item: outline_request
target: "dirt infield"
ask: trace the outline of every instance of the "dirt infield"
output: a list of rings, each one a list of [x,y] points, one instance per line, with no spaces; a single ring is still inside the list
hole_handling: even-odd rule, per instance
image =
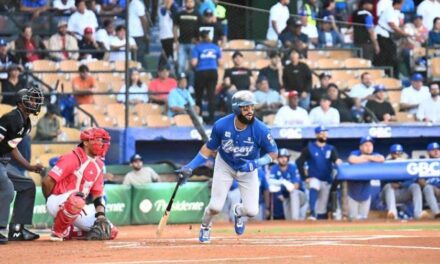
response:
[[[304,263],[440,263],[440,222],[394,222],[390,223],[378,222],[351,223],[345,222],[294,222],[276,221],[261,223],[249,223],[245,235],[239,237],[234,234],[232,224],[227,223],[215,224],[211,244],[199,244],[197,240],[198,234],[198,225],[176,225],[167,227],[161,240],[155,238],[155,226],[133,226],[121,227],[117,240],[104,242],[66,241],[57,243],[49,241],[47,231],[40,240],[33,242],[17,242],[0,246],[1,263],[160,263]]]

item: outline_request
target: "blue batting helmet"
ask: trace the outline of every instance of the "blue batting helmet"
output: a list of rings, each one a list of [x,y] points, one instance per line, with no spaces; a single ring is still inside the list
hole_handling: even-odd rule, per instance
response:
[[[396,153],[403,152],[403,146],[399,144],[393,144],[390,148],[390,153]]]
[[[278,157],[289,157],[289,159],[291,155],[288,149],[284,148],[281,148],[280,150],[279,148]]]
[[[240,115],[241,113],[240,107],[252,105],[256,105],[255,98],[252,92],[242,90],[244,91],[239,91],[234,94],[232,98],[232,107],[233,111],[236,115]]]

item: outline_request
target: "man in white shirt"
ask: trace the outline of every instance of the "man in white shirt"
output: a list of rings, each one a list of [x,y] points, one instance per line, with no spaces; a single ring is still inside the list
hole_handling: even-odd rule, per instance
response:
[[[320,105],[314,108],[310,111],[310,120],[312,124],[317,125],[322,125],[327,126],[332,125],[336,125],[340,123],[340,117],[339,112],[335,108],[331,107],[331,101],[328,95],[323,95],[320,101]]]
[[[75,0],[54,0],[53,3],[53,8],[60,12],[61,12],[64,14],[70,14],[76,11]]]
[[[82,39],[84,30],[87,27],[91,27],[95,31],[98,26],[97,19],[95,13],[87,9],[86,6],[85,0],[77,0],[76,5],[77,11],[70,16],[68,22],[68,31],[74,34],[77,39],[80,40]]]
[[[138,154],[134,154],[131,158],[130,161],[130,165],[133,169],[133,170],[127,173],[124,178],[123,183],[125,185],[144,185],[148,183],[154,182],[158,182],[159,180],[159,176],[154,170],[149,167],[143,167],[143,161],[142,157]]]
[[[365,72],[361,74],[361,83],[356,85],[351,88],[349,95],[352,98],[356,98],[362,100],[360,101],[365,101],[374,97],[372,95],[374,91],[373,81],[371,75],[367,72]]]
[[[440,107],[439,88],[439,84],[437,83],[431,83],[429,89],[430,87],[430,92],[431,96],[430,98],[420,103],[416,116],[418,120],[425,122],[440,123]]]
[[[428,30],[432,30],[433,26],[433,21],[436,17],[440,17],[440,2],[436,0],[425,0],[417,6],[417,14],[422,16],[423,18],[423,23]]]
[[[149,34],[149,24],[146,15],[145,11],[145,7],[142,0],[131,0],[129,6],[129,36],[133,38],[136,42],[138,48],[137,53],[137,60],[142,62],[145,55],[149,53],[149,41],[150,43]]]
[[[99,44],[101,48],[105,48],[108,52],[110,49],[110,39],[115,33],[113,21],[109,19],[105,19],[103,23],[103,28],[98,30],[96,33],[96,40],[98,44]]]
[[[301,11],[299,15],[301,16],[301,24],[302,22],[301,32],[309,37],[309,48],[311,49],[316,47],[318,43],[318,32],[317,27],[309,24],[308,21],[309,20],[307,15],[305,11]]]
[[[288,105],[284,106],[277,111],[274,121],[274,126],[283,127],[300,125],[305,126],[310,124],[309,116],[306,110],[298,106],[298,91],[292,91],[288,93]]]
[[[288,5],[290,2],[290,0],[279,0],[279,2],[273,6],[271,7],[270,12],[269,21],[269,25],[266,38],[268,40],[275,41],[279,40],[278,39],[279,34],[283,31],[286,26],[286,23],[290,15]]]
[[[125,56],[126,36],[126,29],[124,25],[120,25],[116,27],[116,35],[111,37],[110,40],[110,47],[111,51],[109,57],[109,61],[118,61],[125,60]],[[137,48],[135,40],[131,37],[129,39],[129,46],[130,50],[136,50]],[[131,54],[129,54],[129,61],[131,58]]]
[[[377,4],[376,11],[377,17],[380,17],[383,12],[389,8],[393,7],[392,6],[393,1],[391,0],[379,0]]]
[[[412,114],[417,114],[417,109],[420,103],[424,101],[429,99],[430,95],[429,88],[423,85],[423,76],[417,73],[412,76],[411,86],[406,88],[402,90],[400,102],[400,111],[407,111]]]

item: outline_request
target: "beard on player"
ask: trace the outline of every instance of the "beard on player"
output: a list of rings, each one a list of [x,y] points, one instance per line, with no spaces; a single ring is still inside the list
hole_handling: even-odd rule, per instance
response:
[[[278,158],[278,163],[281,168],[285,168],[288,164],[289,160],[289,157],[283,156],[279,157]]]
[[[321,143],[326,143],[327,139],[327,134],[326,132],[322,132],[318,134],[317,137],[317,141]]]
[[[244,110],[242,109],[241,108],[241,112],[238,116],[237,114],[237,119],[242,123],[248,125],[253,123],[255,119],[254,112],[253,110],[247,110],[245,114],[243,114]]]

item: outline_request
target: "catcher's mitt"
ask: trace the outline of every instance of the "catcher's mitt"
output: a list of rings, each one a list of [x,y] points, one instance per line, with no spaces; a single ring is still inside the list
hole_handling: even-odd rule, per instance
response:
[[[87,236],[87,240],[110,240],[111,236],[111,225],[109,221],[104,217],[102,217],[96,219]]]

